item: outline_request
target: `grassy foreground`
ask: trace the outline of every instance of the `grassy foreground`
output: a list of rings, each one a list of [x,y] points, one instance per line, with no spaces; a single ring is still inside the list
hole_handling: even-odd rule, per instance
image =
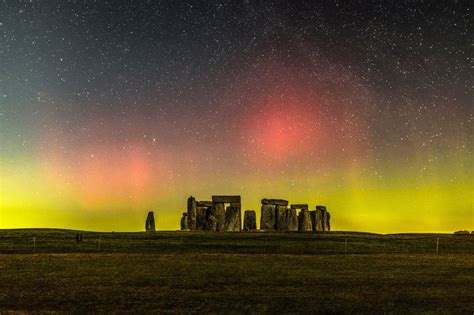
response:
[[[184,313],[384,313],[462,313],[471,314],[474,309],[474,241],[472,236],[434,235],[371,235],[367,234],[229,233],[199,233],[161,232],[151,235],[143,233],[104,233],[82,232],[84,240],[78,244],[74,238],[76,231],[56,230],[0,230],[0,311],[51,312],[101,312],[138,313],[161,312]],[[439,237],[439,255],[435,254],[437,237]]]

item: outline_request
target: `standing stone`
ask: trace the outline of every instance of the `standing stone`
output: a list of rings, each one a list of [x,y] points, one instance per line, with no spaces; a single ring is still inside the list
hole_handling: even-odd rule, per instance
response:
[[[203,230],[206,228],[207,222],[207,207],[196,207],[196,225],[195,229],[198,230]]]
[[[211,213],[216,219],[216,231],[224,231],[225,227],[225,207],[224,203],[215,203]]]
[[[145,228],[146,232],[155,232],[155,224],[154,215],[153,211],[149,211],[147,216],[146,221]]]
[[[269,205],[263,204],[261,208],[261,215],[260,230],[270,231],[274,231],[275,229],[276,222],[275,211],[275,205]]]
[[[324,228],[324,230],[328,232],[330,231],[330,214],[327,210],[325,213]]]
[[[209,217],[207,219],[205,230],[215,232],[216,230],[217,223],[217,219],[212,215],[209,215]]]
[[[187,210],[188,228],[191,230],[195,230],[196,228],[196,201],[194,197],[192,196],[191,195],[188,199],[187,204]]]
[[[302,209],[299,214],[298,219],[298,231],[301,232],[312,231],[312,226],[310,214],[308,210],[304,209]]]
[[[225,231],[230,232],[240,231],[241,229],[241,221],[239,208],[230,206],[226,208],[225,219]]]
[[[323,230],[323,211],[319,209],[318,209],[314,212],[316,212],[316,226],[315,231],[322,232]]]
[[[241,203],[239,202],[232,202],[234,203],[230,203],[231,208],[232,207],[236,207],[240,209],[241,207]]]
[[[288,229],[287,219],[286,212],[287,214],[287,210],[286,206],[281,206],[277,205],[276,208],[276,230],[279,231],[287,231]]]
[[[256,212],[252,210],[246,210],[244,213],[244,225],[243,229],[246,231],[253,231],[257,229],[256,222]]]
[[[326,219],[327,213],[326,209],[322,209],[320,210],[322,214],[321,213],[322,218],[321,223],[322,227],[322,231],[326,231]]]
[[[180,223],[181,230],[186,230],[190,229],[188,227],[188,213],[186,212],[184,213],[183,213]]]
[[[242,225],[241,204],[240,202],[231,202],[230,205],[230,207],[238,208],[239,227],[239,231],[240,230]],[[239,198],[240,200],[240,196],[238,196]]]
[[[317,227],[317,221],[316,214],[317,210],[312,210],[311,209],[310,214],[312,225],[313,231],[316,231]]]
[[[297,210],[295,209],[287,209],[286,216],[287,227],[288,231],[298,231],[298,223]]]

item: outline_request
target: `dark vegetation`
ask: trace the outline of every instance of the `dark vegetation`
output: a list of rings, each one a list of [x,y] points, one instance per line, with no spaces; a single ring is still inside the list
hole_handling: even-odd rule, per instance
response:
[[[201,233],[197,232],[111,233],[82,232],[65,230],[0,230],[0,311],[81,312],[114,312],[147,313],[151,312],[202,313],[405,313],[471,313],[474,309],[474,237],[470,235],[416,234],[381,235],[361,233],[343,233],[333,232],[325,234],[279,233]],[[77,232],[83,236],[81,243],[76,241]],[[436,241],[439,237],[439,255],[436,254]]]

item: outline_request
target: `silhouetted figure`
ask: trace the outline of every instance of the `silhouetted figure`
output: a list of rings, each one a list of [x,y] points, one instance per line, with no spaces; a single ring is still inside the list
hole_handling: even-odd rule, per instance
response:
[[[76,242],[81,242],[82,240],[82,234],[78,233],[76,235]]]

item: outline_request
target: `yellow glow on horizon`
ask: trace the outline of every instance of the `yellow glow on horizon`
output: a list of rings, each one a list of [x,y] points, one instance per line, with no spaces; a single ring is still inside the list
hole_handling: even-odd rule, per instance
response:
[[[156,190],[145,198],[135,199],[124,196],[109,196],[102,201],[94,203],[81,201],[81,195],[76,195],[70,190],[60,190],[55,183],[45,181],[41,168],[18,166],[14,168],[1,167],[2,179],[0,187],[0,228],[50,227],[106,231],[142,231],[147,210],[154,210],[158,230],[178,230],[180,217],[186,209],[186,198],[192,194],[199,200],[209,200],[213,194],[240,194],[242,198],[242,210],[251,209],[256,210],[258,221],[260,217],[260,200],[265,197],[289,199],[290,203],[308,203],[311,209],[317,204],[326,205],[332,216],[332,226],[334,230],[347,230],[386,233],[409,232],[451,232],[455,230],[466,229],[471,230],[474,224],[473,205],[473,183],[468,174],[458,178],[456,182],[447,181],[449,172],[425,178],[407,172],[394,174],[388,171],[381,175],[393,178],[391,183],[365,176],[354,168],[352,172],[324,177],[319,180],[305,180],[290,182],[285,175],[277,176],[270,181],[261,180],[259,174],[243,174],[237,179],[230,174],[214,180],[209,186],[202,185],[202,179],[196,178],[188,181],[181,186],[174,186],[168,189]],[[304,174],[294,174],[294,178],[305,178]]]

